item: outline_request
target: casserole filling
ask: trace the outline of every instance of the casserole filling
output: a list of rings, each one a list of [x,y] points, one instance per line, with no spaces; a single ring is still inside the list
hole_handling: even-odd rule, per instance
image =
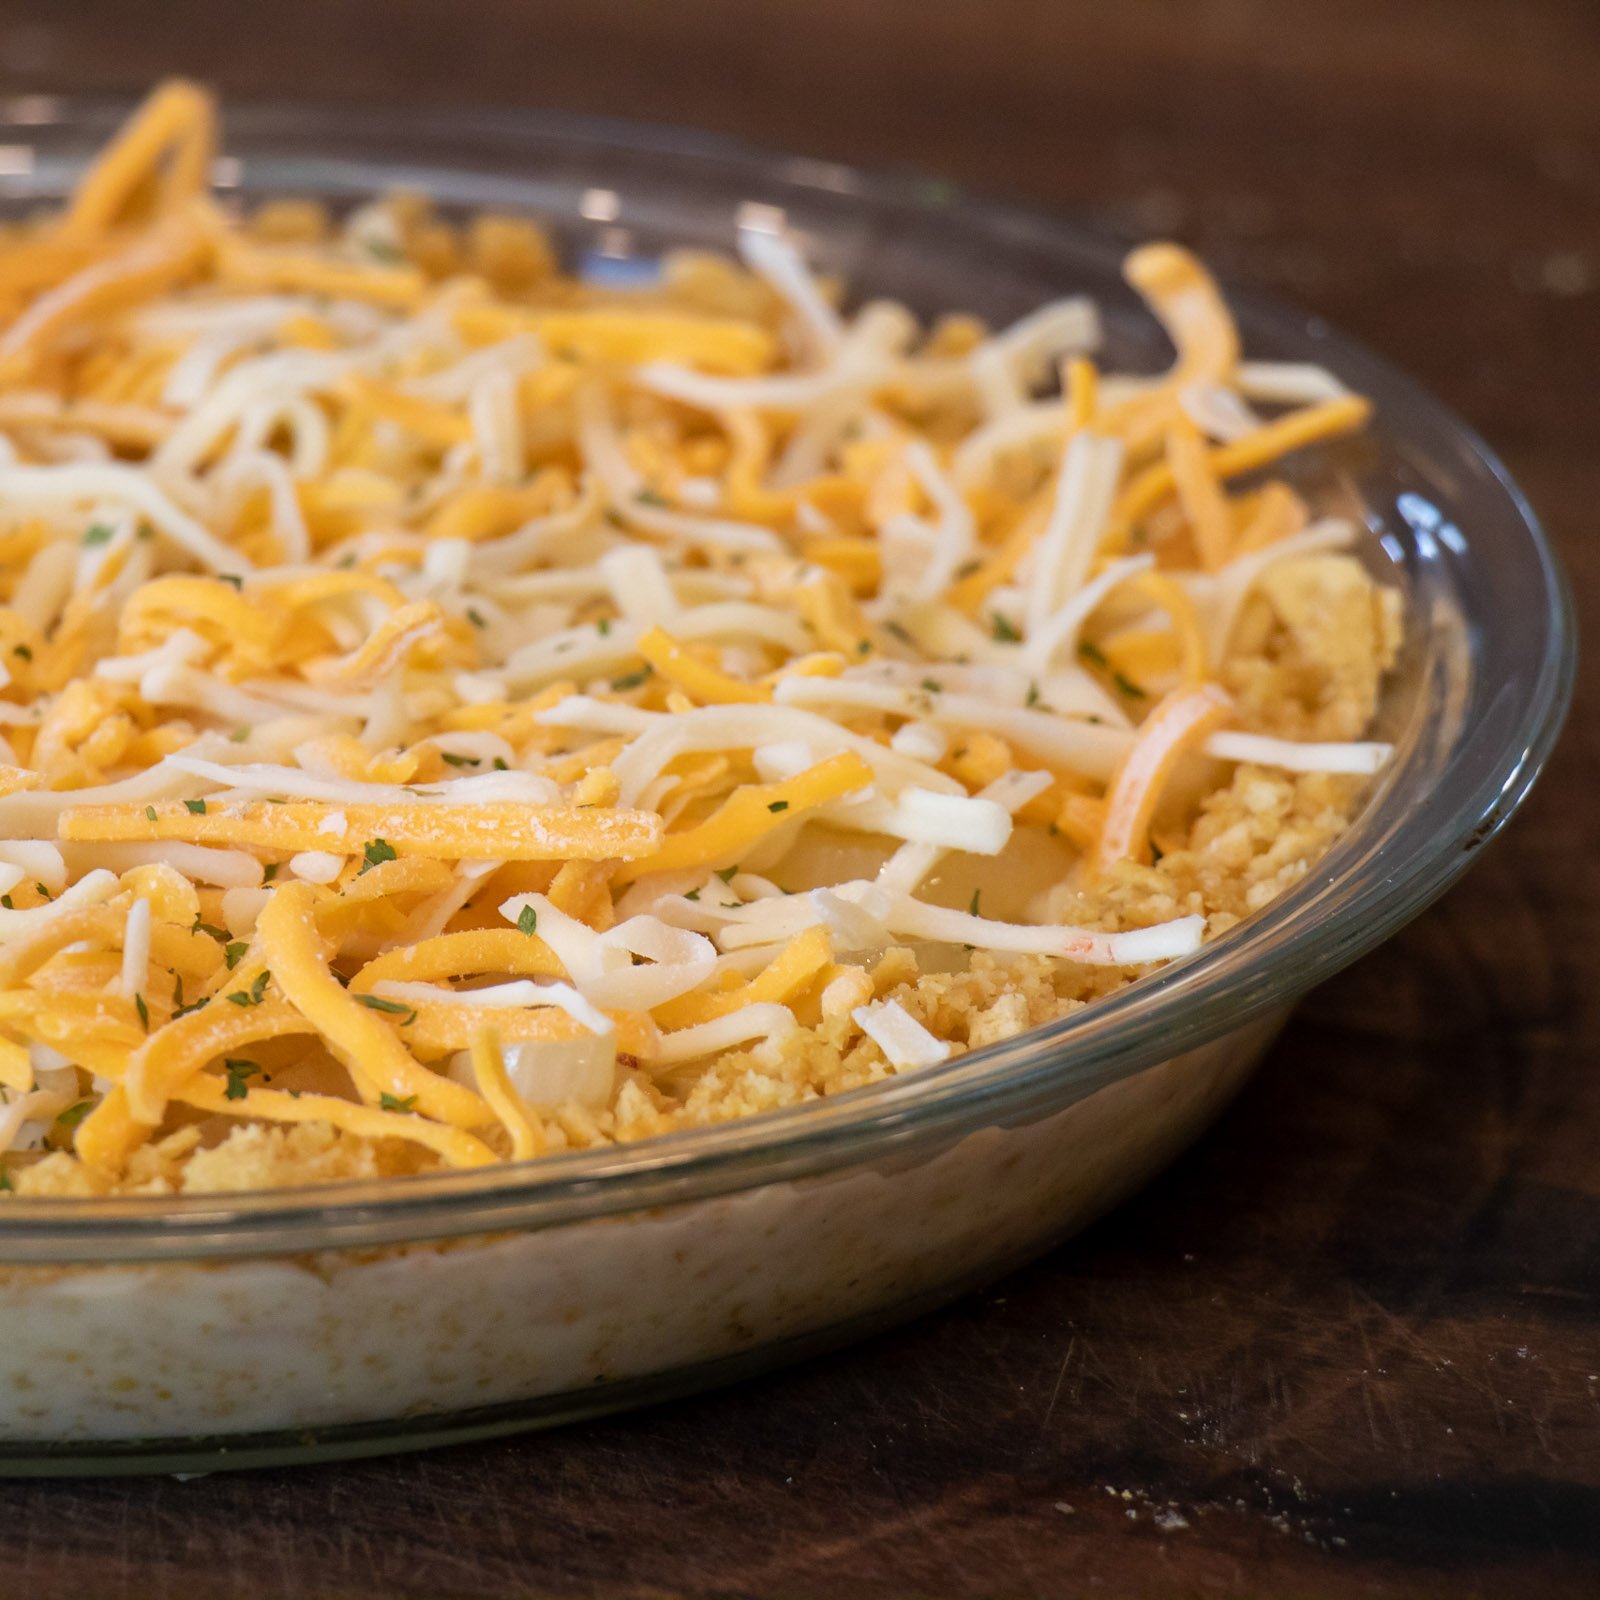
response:
[[[84,176],[63,210],[0,230],[0,1169],[14,1195],[245,1189],[509,1161],[757,1113],[917,1070],[1063,1016],[1257,912],[1305,874],[1350,821],[1389,750],[1369,734],[1401,636],[1401,601],[1356,559],[1363,528],[1304,486],[1315,448],[1362,427],[1370,408],[1320,368],[1249,361],[1205,269],[1174,244],[1133,251],[1125,271],[1171,338],[1171,365],[1152,375],[1103,370],[1096,308],[1068,297],[1000,330],[954,313],[925,326],[897,303],[848,304],[771,208],[746,208],[736,258],[684,250],[644,263],[596,253],[564,268],[536,223],[514,216],[451,217],[413,195],[382,198],[339,218],[291,197],[245,212],[211,190],[217,124],[207,97],[182,82],[158,89]]]

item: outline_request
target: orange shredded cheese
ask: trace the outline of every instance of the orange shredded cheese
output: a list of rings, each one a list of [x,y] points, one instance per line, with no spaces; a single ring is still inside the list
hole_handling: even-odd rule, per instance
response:
[[[1226,720],[1233,710],[1229,696],[1215,684],[1177,690],[1160,701],[1147,717],[1114,774],[1106,796],[1104,820],[1091,860],[1097,870],[1123,859],[1146,861],[1149,857],[1149,826],[1164,787],[1180,757]]]

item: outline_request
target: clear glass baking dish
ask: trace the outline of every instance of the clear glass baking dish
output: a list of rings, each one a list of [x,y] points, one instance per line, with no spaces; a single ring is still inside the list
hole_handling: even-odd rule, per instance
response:
[[[1207,1125],[1248,1075],[1299,995],[1391,934],[1447,888],[1524,798],[1556,736],[1573,682],[1575,628],[1563,578],[1527,504],[1484,443],[1404,377],[1314,319],[1230,287],[1248,351],[1257,358],[1319,361],[1377,402],[1374,432],[1318,459],[1309,487],[1358,509],[1373,532],[1366,558],[1406,590],[1409,639],[1381,716],[1398,751],[1353,831],[1291,894],[1211,945],[1066,1021],[937,1067],[806,1107],[615,1149],[560,1155],[533,1165],[365,1185],[183,1200],[33,1201],[0,1209],[0,1474],[182,1470],[376,1453],[548,1424],[704,1387],[846,1341],[959,1294],[1071,1234],[1142,1183]],[[1003,322],[1066,290],[1092,293],[1104,307],[1114,365],[1159,367],[1162,339],[1119,278],[1123,243],[1071,224],[961,195],[944,184],[753,152],[683,132],[522,115],[384,116],[234,108],[218,182],[245,198],[291,192],[345,205],[389,188],[419,189],[451,207],[525,210],[545,220],[569,250],[622,271],[675,242],[730,246],[744,206],[777,207],[857,296],[889,295],[924,313],[961,307]],[[28,97],[0,103],[0,209],[12,214],[57,196],[126,108]]]

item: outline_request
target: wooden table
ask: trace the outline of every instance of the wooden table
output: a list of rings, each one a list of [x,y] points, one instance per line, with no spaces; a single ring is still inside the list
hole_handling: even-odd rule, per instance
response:
[[[985,1293],[859,1350],[730,1392],[546,1436],[359,1465],[205,1479],[0,1485],[0,1594],[51,1597],[694,1595],[1593,1595],[1600,1586],[1600,896],[1595,673],[1588,672],[1563,749],[1523,818],[1448,901],[1308,1003],[1258,1079],[1215,1133],[1140,1199],[1078,1243]],[[1589,0],[1095,0],[351,0],[175,1],[138,9],[88,0],[11,0],[0,19],[0,78],[13,87],[133,88],[177,68],[241,94],[554,105],[705,124],[824,156],[915,165],[1194,242],[1220,265],[1312,306],[1417,373],[1498,444],[1549,522],[1590,612],[1600,576],[1600,13]]]

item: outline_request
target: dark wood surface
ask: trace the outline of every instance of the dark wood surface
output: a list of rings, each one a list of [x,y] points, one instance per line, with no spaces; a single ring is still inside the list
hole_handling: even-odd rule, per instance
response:
[[[726,1596],[1592,1595],[1600,1591],[1600,895],[1595,673],[1587,671],[1563,748],[1520,822],[1440,908],[1309,1001],[1254,1084],[1214,1134],[1135,1202],[1076,1244],[983,1294],[866,1347],[729,1392],[546,1436],[358,1465],[204,1479],[0,1485],[0,1596],[57,1597]],[[238,94],[561,106],[711,126],[823,156],[916,166],[1193,241],[1225,268],[1312,306],[1417,373],[1497,443],[1550,524],[1592,622],[1600,569],[1600,9],[1590,0],[635,0],[296,0],[130,4],[10,0],[0,10],[0,82],[14,88],[133,88],[177,68]]]

